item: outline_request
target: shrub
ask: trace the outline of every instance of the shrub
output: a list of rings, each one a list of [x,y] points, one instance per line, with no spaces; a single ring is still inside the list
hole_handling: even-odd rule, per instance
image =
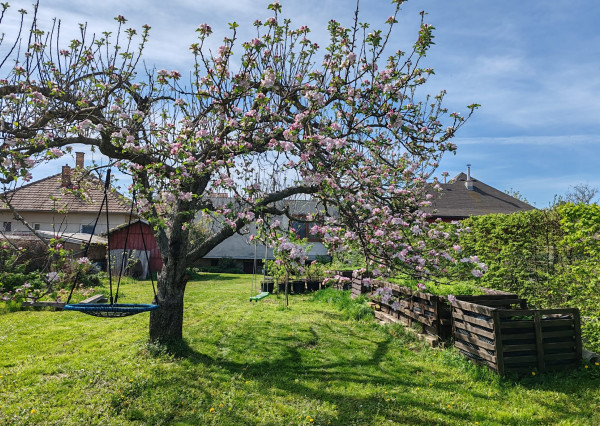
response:
[[[470,228],[470,232],[461,235],[460,244],[466,256],[477,255],[488,267],[488,271],[479,280],[480,285],[495,289],[514,292],[527,300],[530,306],[540,308],[565,307],[579,307],[582,317],[582,333],[585,345],[594,351],[600,351],[600,328],[598,321],[600,314],[600,206],[567,203],[551,209],[522,212],[509,215],[494,215],[471,217],[462,223]]]

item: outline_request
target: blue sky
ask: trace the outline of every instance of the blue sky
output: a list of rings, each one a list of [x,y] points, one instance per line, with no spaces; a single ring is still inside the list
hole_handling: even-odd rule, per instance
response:
[[[515,189],[537,207],[546,207],[557,194],[565,194],[570,186],[583,183],[600,188],[600,33],[600,2],[589,0],[516,1],[452,0],[414,0],[404,4],[392,48],[406,50],[414,43],[421,9],[429,13],[425,20],[436,27],[435,44],[428,55],[426,65],[434,68],[437,74],[427,83],[430,94],[447,89],[446,106],[453,111],[467,112],[466,105],[475,102],[483,106],[457,136],[458,153],[442,160],[440,171],[445,170],[452,176],[465,170],[468,162],[475,178],[501,190]],[[78,22],[88,22],[91,31],[99,32],[114,28],[113,16],[123,14],[134,28],[148,23],[152,28],[150,42],[145,56],[147,64],[160,68],[177,69],[184,74],[190,63],[189,44],[193,43],[197,26],[205,22],[213,26],[215,46],[226,33],[227,23],[236,20],[240,25],[240,39],[251,37],[252,21],[270,16],[266,9],[267,1],[247,0],[176,0],[172,1],[140,0],[123,1],[107,0],[41,0],[39,19],[43,27],[54,17],[62,18],[64,40],[76,32]],[[342,0],[282,0],[285,14],[298,25],[306,24],[313,30],[312,38],[325,46],[327,20],[334,18],[349,26],[352,20],[355,2]],[[381,0],[361,0],[361,20],[380,27],[392,10],[390,2]],[[63,157],[60,162],[36,171],[34,178],[57,172],[66,161]],[[11,9],[31,8],[31,0],[11,1]],[[1,31],[10,34],[15,22],[4,22]]]

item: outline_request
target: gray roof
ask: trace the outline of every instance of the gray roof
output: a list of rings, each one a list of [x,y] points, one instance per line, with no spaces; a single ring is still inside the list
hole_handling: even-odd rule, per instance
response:
[[[437,218],[448,219],[462,219],[473,216],[492,214],[498,213],[507,214],[534,209],[532,206],[471,177],[473,184],[473,189],[469,190],[466,186],[467,176],[465,173],[460,173],[449,183],[441,184],[442,190],[434,199],[432,208],[437,211],[432,215]]]

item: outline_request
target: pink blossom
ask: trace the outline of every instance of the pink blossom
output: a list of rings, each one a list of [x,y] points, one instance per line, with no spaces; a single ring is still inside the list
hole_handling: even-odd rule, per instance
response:
[[[208,35],[212,33],[212,29],[211,28],[208,24],[204,23],[200,25],[196,31],[201,33],[203,35]]]
[[[475,269],[471,271],[471,274],[475,277],[481,277],[483,274],[481,270]]]

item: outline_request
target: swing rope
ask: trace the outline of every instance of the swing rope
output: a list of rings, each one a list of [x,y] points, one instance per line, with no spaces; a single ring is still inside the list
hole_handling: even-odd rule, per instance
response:
[[[112,272],[110,250],[110,232],[108,198],[108,193],[110,186],[110,178],[111,170],[108,169],[105,183],[103,200],[98,214],[87,246],[84,252],[86,256],[99,219],[103,208],[106,207],[107,239],[107,249],[108,253],[107,266],[109,278],[110,304],[92,303],[69,304],[72,295],[77,283],[81,270],[77,272],[67,303],[64,308],[66,310],[78,311],[89,315],[101,317],[112,318],[123,317],[160,308],[157,304],[117,304],[118,293],[123,272],[123,262],[128,241],[135,200],[135,191],[133,194],[132,206],[130,210],[130,215],[127,230],[123,255],[121,261],[121,265],[115,297],[113,299]],[[149,257],[140,220],[140,228],[148,265],[150,264]],[[157,301],[156,292],[152,275],[151,278],[154,295],[154,301]]]
[[[268,284],[266,282],[266,268],[267,254],[268,246],[265,240],[265,257],[263,263],[263,267],[262,271],[263,277],[259,294],[256,274],[257,276],[257,244],[255,239],[254,249],[255,247],[254,254],[253,272],[252,287],[250,301],[257,301],[269,296],[268,288]],[[264,284],[264,289],[262,286]]]
[[[102,210],[107,200],[107,187],[110,181],[110,172],[112,171],[108,168],[107,175],[104,190],[102,202],[94,223],[90,237],[87,243],[83,252],[83,257],[87,257],[90,246],[99,220],[102,213]],[[68,305],[71,299],[78,280],[82,270],[78,270],[75,277],[73,285],[71,289],[67,300],[66,305]]]

